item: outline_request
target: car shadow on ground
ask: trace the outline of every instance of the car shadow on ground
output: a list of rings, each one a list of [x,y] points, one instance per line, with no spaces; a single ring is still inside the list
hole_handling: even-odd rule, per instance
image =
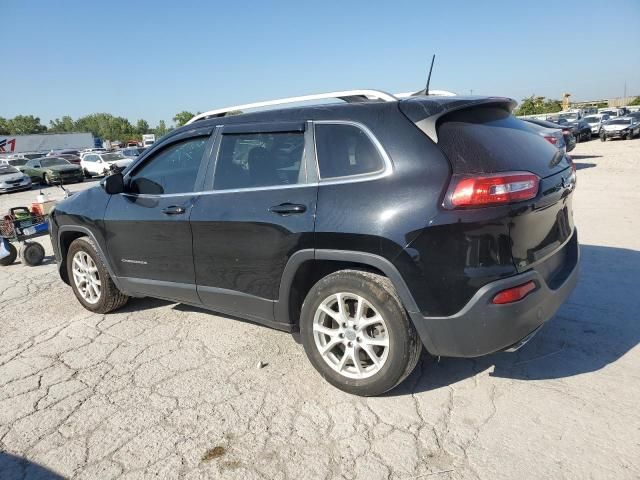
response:
[[[570,155],[572,160],[581,160],[595,158],[602,158],[602,156],[600,155]]]
[[[0,478],[13,479],[22,478],[26,478],[42,480],[63,480],[64,477],[38,464],[32,462],[24,458],[0,451]]]
[[[640,312],[640,297],[636,292],[636,284],[640,271],[640,252],[634,250],[588,245],[582,245],[580,279],[575,290],[553,319],[547,323],[532,340],[515,353],[501,352],[473,359],[443,358],[438,362],[424,354],[422,360],[422,368],[418,368],[406,382],[387,395],[392,396],[428,391],[458,382],[493,367],[489,376],[526,380],[558,379],[596,371],[618,360],[640,342],[640,324],[637,320]]]
[[[587,163],[579,162],[575,162],[576,169],[579,170],[596,167],[597,165],[593,163]]]

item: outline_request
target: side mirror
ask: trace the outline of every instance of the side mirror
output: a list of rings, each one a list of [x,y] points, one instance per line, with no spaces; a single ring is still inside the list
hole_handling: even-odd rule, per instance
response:
[[[122,173],[118,172],[118,173],[113,174],[106,177],[103,182],[102,185],[106,193],[111,194],[109,195],[124,193],[124,181]]]

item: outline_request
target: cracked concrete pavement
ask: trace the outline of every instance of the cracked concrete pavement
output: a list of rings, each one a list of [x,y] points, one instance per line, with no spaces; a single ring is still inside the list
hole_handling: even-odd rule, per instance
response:
[[[51,257],[41,266],[30,268],[18,263],[0,269],[0,478],[111,478],[368,479],[640,478],[640,301],[636,286],[640,271],[640,191],[640,141],[580,143],[573,153],[580,169],[574,207],[582,245],[582,274],[576,292],[538,336],[517,353],[502,353],[476,359],[443,359],[438,363],[424,356],[417,369],[400,388],[383,397],[364,399],[336,391],[314,371],[292,335],[180,305],[152,299],[134,299],[122,310],[102,317],[82,309],[69,288],[59,280]],[[0,196],[0,209],[30,203],[38,191]],[[52,254],[48,238],[42,238],[48,256]]]

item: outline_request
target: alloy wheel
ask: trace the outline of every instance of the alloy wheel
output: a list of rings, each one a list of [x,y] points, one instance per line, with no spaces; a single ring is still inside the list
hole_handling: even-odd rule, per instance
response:
[[[353,293],[341,292],[329,296],[319,305],[314,316],[313,327],[313,335],[316,347],[322,358],[333,370],[346,377],[354,379],[364,379],[372,376],[379,372],[385,364],[389,351],[389,334],[385,321],[372,304],[362,297]]]
[[[72,262],[73,277],[76,288],[84,300],[91,304],[95,304],[100,300],[102,287],[98,272],[97,266],[91,256],[84,251],[78,251],[74,256]]]

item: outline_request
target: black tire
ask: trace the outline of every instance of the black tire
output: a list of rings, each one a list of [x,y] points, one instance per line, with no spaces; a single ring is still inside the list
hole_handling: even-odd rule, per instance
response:
[[[9,255],[1,259],[0,260],[0,266],[6,266],[10,265],[14,263],[18,255],[18,252],[15,246],[11,243],[7,242],[8,243],[8,247]]]
[[[312,287],[303,303],[300,320],[301,339],[309,360],[323,378],[336,387],[349,393],[362,396],[373,396],[382,394],[392,389],[404,380],[414,369],[419,359],[422,349],[422,344],[413,325],[392,284],[388,278],[377,274],[355,270],[342,270],[324,277]],[[340,291],[362,296],[385,320],[389,340],[388,355],[385,362],[378,372],[368,378],[358,379],[350,378],[339,373],[327,364],[318,350],[314,339],[313,324],[316,311],[324,300]]]
[[[632,140],[634,136],[632,132],[629,132],[626,137],[627,140]]]
[[[606,140],[606,135],[601,134],[600,136],[600,140],[603,142],[607,141]]]
[[[28,266],[36,266],[41,264],[43,260],[45,255],[45,251],[43,246],[36,242],[24,242],[20,249],[19,255],[22,263]]]
[[[72,242],[68,250],[66,260],[66,266],[69,280],[76,297],[85,308],[93,312],[103,314],[108,313],[124,306],[128,302],[129,297],[120,292],[113,282],[109,274],[104,261],[101,257],[93,241],[88,237],[80,237]],[[96,303],[90,303],[86,301],[78,290],[73,277],[72,263],[75,254],[82,250],[90,256],[97,268],[98,277],[101,283],[101,288],[100,297]]]
[[[83,169],[85,178],[89,179],[92,178],[91,172],[90,174],[86,169]]]
[[[47,185],[53,185],[50,182],[50,180],[47,174],[45,173],[42,178],[42,183],[46,184]]]

